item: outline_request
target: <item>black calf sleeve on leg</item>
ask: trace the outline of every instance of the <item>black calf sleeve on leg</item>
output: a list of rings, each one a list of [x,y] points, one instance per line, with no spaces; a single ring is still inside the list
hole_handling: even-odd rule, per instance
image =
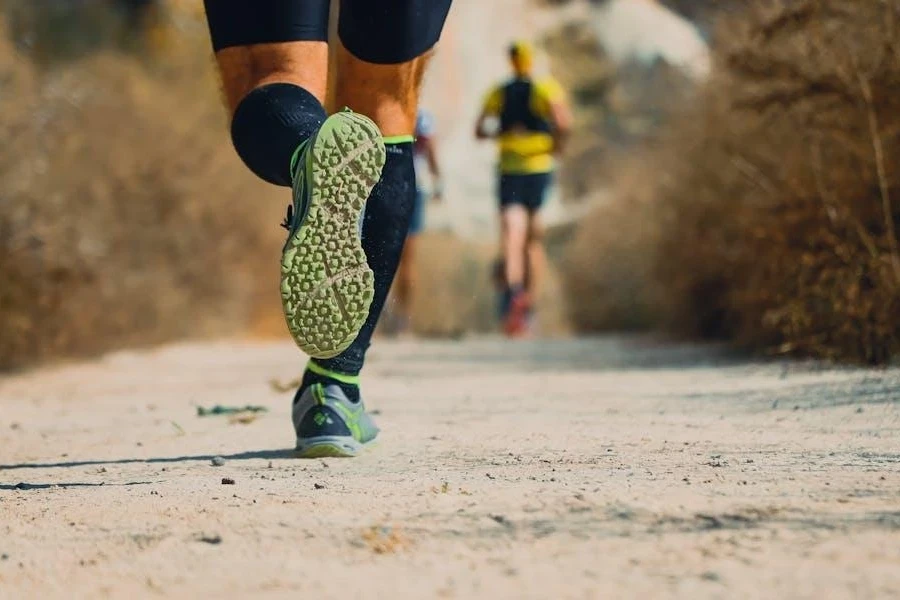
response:
[[[246,165],[259,177],[272,184],[291,187],[290,161],[298,146],[322,125],[327,115],[320,102],[309,92],[301,87],[286,83],[273,83],[256,88],[245,97],[236,108],[231,127],[232,141],[237,152]]]
[[[363,246],[370,267],[373,271],[375,292],[368,317],[358,336],[347,350],[336,357],[325,360],[315,359],[316,363],[329,370],[356,376],[362,368],[366,353],[386,301],[399,264],[415,202],[416,186],[413,159],[413,143],[386,144],[387,157],[380,181],[374,188],[366,204],[363,226]]]

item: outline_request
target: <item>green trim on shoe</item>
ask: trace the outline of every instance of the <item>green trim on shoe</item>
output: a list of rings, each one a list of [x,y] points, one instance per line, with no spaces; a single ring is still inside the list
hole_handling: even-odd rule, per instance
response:
[[[358,386],[360,383],[360,376],[340,373],[325,368],[315,362],[315,361],[311,360],[307,363],[307,369],[313,373],[332,379],[341,383]]]
[[[337,383],[315,383],[306,388],[294,403],[292,409],[292,418],[297,439],[296,445],[297,455],[304,458],[337,457],[349,457],[356,456],[378,436],[379,429],[365,409],[363,401],[351,402],[344,389]]]
[[[415,142],[415,137],[412,135],[399,135],[397,136],[389,136],[383,137],[383,143],[387,145],[391,144],[395,144],[410,143]]]
[[[293,176],[296,172],[296,165],[301,154],[306,147],[309,142],[309,138],[300,143],[295,150],[291,157],[289,169],[293,179]]]

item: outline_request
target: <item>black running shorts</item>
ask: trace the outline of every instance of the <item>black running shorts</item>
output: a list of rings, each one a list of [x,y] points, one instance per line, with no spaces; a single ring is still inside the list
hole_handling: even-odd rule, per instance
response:
[[[514,205],[522,205],[530,212],[538,211],[542,206],[545,200],[547,192],[552,181],[552,173],[514,174],[501,174],[499,178],[499,188],[498,192],[501,209]]]
[[[348,51],[362,61],[380,64],[397,64],[410,61],[431,49],[439,40],[452,0],[340,0],[338,31],[341,41]],[[213,46],[216,51],[229,47],[266,43],[298,41],[327,41],[330,0],[204,0]]]

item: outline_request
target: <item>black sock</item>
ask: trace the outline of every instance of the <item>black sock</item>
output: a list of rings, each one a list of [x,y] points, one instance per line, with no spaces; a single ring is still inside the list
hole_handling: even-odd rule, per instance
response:
[[[387,158],[380,181],[374,188],[366,204],[363,226],[363,245],[369,266],[373,270],[375,291],[368,317],[359,334],[349,348],[336,357],[324,360],[316,359],[316,363],[329,370],[350,375],[357,375],[362,368],[367,350],[384,306],[399,264],[404,243],[406,239],[415,202],[416,186],[411,142],[387,144]]]
[[[322,125],[327,115],[320,102],[310,93],[301,87],[286,83],[275,83],[262,86],[251,91],[238,105],[232,121],[231,131],[234,147],[245,164],[259,177],[270,183],[291,187],[290,161],[298,146]]]
[[[341,381],[322,372],[315,372],[307,368],[304,373],[300,386],[295,395],[294,400],[294,404],[298,401],[303,392],[311,385],[318,383],[325,385],[339,385],[351,402],[359,402],[360,396],[359,387],[357,383],[349,383],[345,381]]]

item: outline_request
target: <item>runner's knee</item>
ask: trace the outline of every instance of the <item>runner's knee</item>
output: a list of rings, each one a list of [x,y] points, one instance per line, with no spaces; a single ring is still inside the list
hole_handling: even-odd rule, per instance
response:
[[[509,206],[503,213],[501,218],[503,243],[507,252],[519,252],[527,245],[528,239],[528,230],[527,213],[519,206]]]
[[[414,133],[420,88],[431,51],[439,40],[452,0],[341,0],[338,33],[341,43],[338,58],[335,94],[336,108],[347,106],[372,118],[387,137],[406,136]]]
[[[430,54],[426,54],[401,64],[373,64],[362,61],[343,46],[339,49],[335,94],[336,108],[346,106],[373,119],[386,137],[408,136],[414,133],[421,84]]]
[[[327,34],[330,0],[305,0],[301,2],[286,2],[282,0],[260,0],[251,3],[238,0],[205,0],[206,15],[213,47],[222,76],[223,85],[230,109],[234,111],[241,100],[255,88],[268,83],[292,83],[311,91],[321,102],[324,98],[327,77]]]
[[[320,102],[324,100],[328,74],[327,67],[328,53],[327,44],[323,42],[287,42],[250,46],[229,47],[219,51],[216,55],[224,91],[228,106],[232,114],[243,99],[256,88],[273,83],[288,83],[302,87],[315,96]]]
[[[542,222],[536,214],[532,214],[529,221],[528,230],[528,239],[529,243],[542,243],[545,237],[545,228]]]

